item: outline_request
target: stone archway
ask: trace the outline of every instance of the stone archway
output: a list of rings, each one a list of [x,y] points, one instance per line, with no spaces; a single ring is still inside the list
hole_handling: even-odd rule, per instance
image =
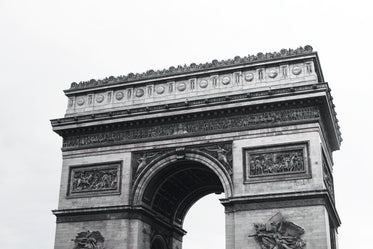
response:
[[[179,147],[154,158],[143,168],[138,173],[133,185],[132,199],[134,207],[140,207],[153,213],[156,218],[152,220],[145,221],[150,228],[149,239],[153,241],[152,235],[161,235],[167,238],[168,245],[173,248],[178,248],[174,244],[182,245],[182,236],[186,233],[183,229],[183,223],[185,216],[194,203],[206,195],[213,193],[220,193],[224,192],[226,197],[232,196],[232,184],[230,172],[227,165],[202,150],[193,148],[183,148],[181,154]],[[172,231],[174,228],[181,232],[176,236]],[[163,226],[156,223],[160,218],[164,224]],[[215,145],[205,145],[212,148]],[[151,155],[152,152],[145,152]]]
[[[270,236],[277,236],[279,231],[267,231],[267,223],[299,225],[297,236],[293,233],[292,241],[307,241],[307,248],[333,248],[333,240],[340,222],[334,203],[333,170],[332,152],[339,149],[342,140],[329,86],[324,80],[318,56],[310,46],[294,50],[284,49],[277,53],[269,53],[224,61],[173,68],[157,72],[150,70],[143,74],[130,74],[124,77],[110,77],[104,80],[73,83],[65,93],[68,98],[67,114],[62,118],[52,120],[53,130],[63,137],[63,160],[60,195],[58,209],[54,211],[57,221],[55,249],[73,248],[75,243],[83,249],[81,241],[89,241],[94,234],[106,248],[128,249],[181,249],[184,232],[182,228],[186,212],[198,199],[209,193],[224,192],[225,196],[221,201],[225,208],[227,249],[258,248],[263,241],[260,237],[265,232]],[[305,247],[298,243],[297,249]]]

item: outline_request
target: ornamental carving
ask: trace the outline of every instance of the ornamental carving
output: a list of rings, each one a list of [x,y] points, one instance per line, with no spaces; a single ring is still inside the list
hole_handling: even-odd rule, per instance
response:
[[[210,134],[219,132],[253,128],[257,128],[263,125],[269,125],[282,124],[289,122],[320,119],[320,114],[317,107],[304,107],[300,108],[257,113],[250,113],[228,117],[222,117],[188,121],[181,123],[173,123],[142,127],[131,128],[114,131],[110,131],[74,136],[68,136],[64,137],[63,147],[66,149],[93,146],[128,143],[145,139],[157,139],[168,138],[174,136],[184,136]]]
[[[257,55],[248,55],[243,57],[237,56],[233,59],[224,60],[218,61],[219,60],[214,60],[210,62],[198,64],[194,63],[188,65],[173,67],[169,67],[168,69],[158,70],[149,70],[143,73],[129,73],[128,75],[124,75],[116,77],[112,76],[99,80],[92,79],[88,81],[83,81],[79,83],[73,82],[71,85],[70,90],[95,87],[99,86],[115,84],[140,80],[154,78],[182,74],[189,72],[196,72],[204,70],[217,68],[221,68],[229,66],[246,64],[246,63],[258,61],[272,60],[276,58],[284,58],[293,56],[301,54],[307,54],[312,53],[313,49],[311,46],[307,45],[304,47],[300,47],[296,49],[283,49],[279,52],[269,53],[257,53]]]
[[[255,234],[248,236],[250,237],[254,237],[262,249],[302,249],[305,247],[306,243],[302,240],[301,236],[305,233],[304,229],[293,223],[284,219],[281,213],[277,213],[265,223],[254,223]]]
[[[233,173],[232,168],[233,155],[232,157],[232,142],[226,142],[224,143],[219,143],[205,144],[192,146],[171,148],[161,149],[148,151],[144,151],[134,152],[132,155],[132,166],[133,170],[132,181],[134,182],[136,179],[143,171],[148,164],[152,163],[166,154],[175,153],[178,160],[184,159],[187,152],[192,152],[196,153],[201,152],[205,153],[211,156],[220,162],[228,172],[231,177]]]
[[[101,165],[71,167],[70,172],[70,176],[69,195],[72,196],[79,195],[79,196],[87,194],[89,195],[93,194],[110,193],[119,193],[120,171],[120,163],[110,163]]]
[[[293,172],[300,172],[304,171],[304,164],[303,149],[293,150],[278,152],[266,153],[250,154],[250,160],[249,164],[250,170],[250,176],[254,176],[276,174],[280,173]]]
[[[281,145],[274,147],[266,147],[250,149],[245,149],[245,156],[246,180],[251,181],[251,180],[270,179],[287,179],[292,175],[296,177],[307,175],[308,171],[308,165],[307,146],[306,142],[301,144]]]
[[[334,187],[332,175],[326,159],[324,155],[323,156],[322,162],[323,168],[323,177],[324,183],[333,200],[334,200]]]
[[[95,231],[89,232],[91,231],[87,231],[85,232],[81,232],[77,234],[76,238],[72,240],[75,244],[73,249],[104,249],[104,243],[105,239],[104,238],[99,231]]]
[[[209,154],[213,157],[215,158],[223,164],[227,170],[230,175],[232,176],[233,172],[232,167],[232,163],[233,159],[232,154],[232,144],[230,143],[224,143],[220,144],[216,144],[204,146],[201,146],[199,149],[204,152]]]

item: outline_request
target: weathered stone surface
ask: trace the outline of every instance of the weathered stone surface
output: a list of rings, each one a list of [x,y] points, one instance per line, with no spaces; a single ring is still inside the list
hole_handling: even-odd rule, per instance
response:
[[[185,232],[182,228],[184,216],[194,203],[207,194],[224,192],[226,197],[220,201],[225,206],[226,224],[226,249],[256,248],[267,249],[273,247],[299,249],[308,248],[335,249],[335,233],[340,221],[335,208],[331,153],[338,149],[342,140],[328,84],[324,82],[317,54],[309,46],[295,50],[282,50],[278,53],[268,53],[197,65],[173,67],[163,70],[97,80],[72,84],[71,88],[65,91],[68,98],[66,117],[52,120],[53,130],[63,137],[63,160],[59,203],[58,209],[53,211],[57,218],[55,249],[69,248],[142,249],[166,248],[180,249]],[[280,212],[282,219],[274,215]]]

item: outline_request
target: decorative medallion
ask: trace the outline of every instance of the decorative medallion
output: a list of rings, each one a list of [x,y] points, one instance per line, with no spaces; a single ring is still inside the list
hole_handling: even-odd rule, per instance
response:
[[[273,69],[269,71],[268,76],[273,79],[274,78],[278,75],[278,72],[275,70]]]
[[[117,92],[115,96],[117,100],[122,100],[124,97],[124,93],[122,92]]]
[[[120,177],[121,165],[118,161],[114,163],[110,163],[97,165],[77,166],[70,167],[70,178],[68,196],[71,197],[77,196],[79,197],[87,195],[89,196],[93,195],[110,194],[115,194],[119,193],[120,187]]]
[[[268,222],[264,223],[255,223],[254,226],[255,230],[255,234],[248,236],[250,237],[254,237],[259,244],[262,249],[302,249],[305,247],[306,243],[301,239],[301,235],[305,233],[304,229],[293,223],[284,219],[280,212],[279,212],[268,220]]]
[[[75,245],[73,249],[104,249],[104,242],[105,240],[101,233],[97,231],[85,231],[87,232],[82,232],[78,233],[75,239],[73,239]]]
[[[224,85],[228,85],[230,82],[230,77],[226,76],[222,78],[222,82]]]
[[[302,71],[301,67],[297,66],[296,66],[292,69],[292,73],[295,75],[299,75]]]
[[[142,97],[144,94],[145,93],[143,89],[139,88],[141,89],[137,89],[136,92],[136,97]]]
[[[98,103],[102,103],[104,99],[104,95],[103,94],[99,94],[98,96],[97,94],[96,101]]]
[[[274,179],[287,179],[292,176],[304,176],[308,171],[307,146],[304,142],[304,144],[287,145],[281,146],[245,150],[245,156],[246,178],[247,181],[264,181]]]
[[[252,73],[247,73],[245,76],[245,80],[249,82],[251,82],[254,78],[254,74]]]
[[[178,84],[177,89],[180,91],[184,91],[186,88],[186,84],[183,82],[182,82]]]
[[[84,97],[78,97],[77,100],[77,105],[82,106],[85,102]]]
[[[200,80],[199,86],[202,88],[206,88],[208,85],[208,81],[206,80],[202,80],[201,82]]]
[[[156,93],[159,94],[163,94],[165,91],[165,87],[163,86],[157,86],[156,89]]]

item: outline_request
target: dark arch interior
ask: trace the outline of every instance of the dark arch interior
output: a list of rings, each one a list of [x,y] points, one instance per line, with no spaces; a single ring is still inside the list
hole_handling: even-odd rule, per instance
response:
[[[165,249],[165,247],[164,247],[162,242],[161,241],[157,239],[158,240],[154,240],[151,246],[151,249]]]
[[[146,187],[143,198],[143,202],[150,206],[154,210],[171,221],[175,221],[181,225],[186,214],[190,207],[198,200],[204,196],[211,193],[220,193],[224,191],[223,187],[217,175],[208,167],[200,163],[189,161],[179,161],[179,162],[171,164],[156,174]]]

